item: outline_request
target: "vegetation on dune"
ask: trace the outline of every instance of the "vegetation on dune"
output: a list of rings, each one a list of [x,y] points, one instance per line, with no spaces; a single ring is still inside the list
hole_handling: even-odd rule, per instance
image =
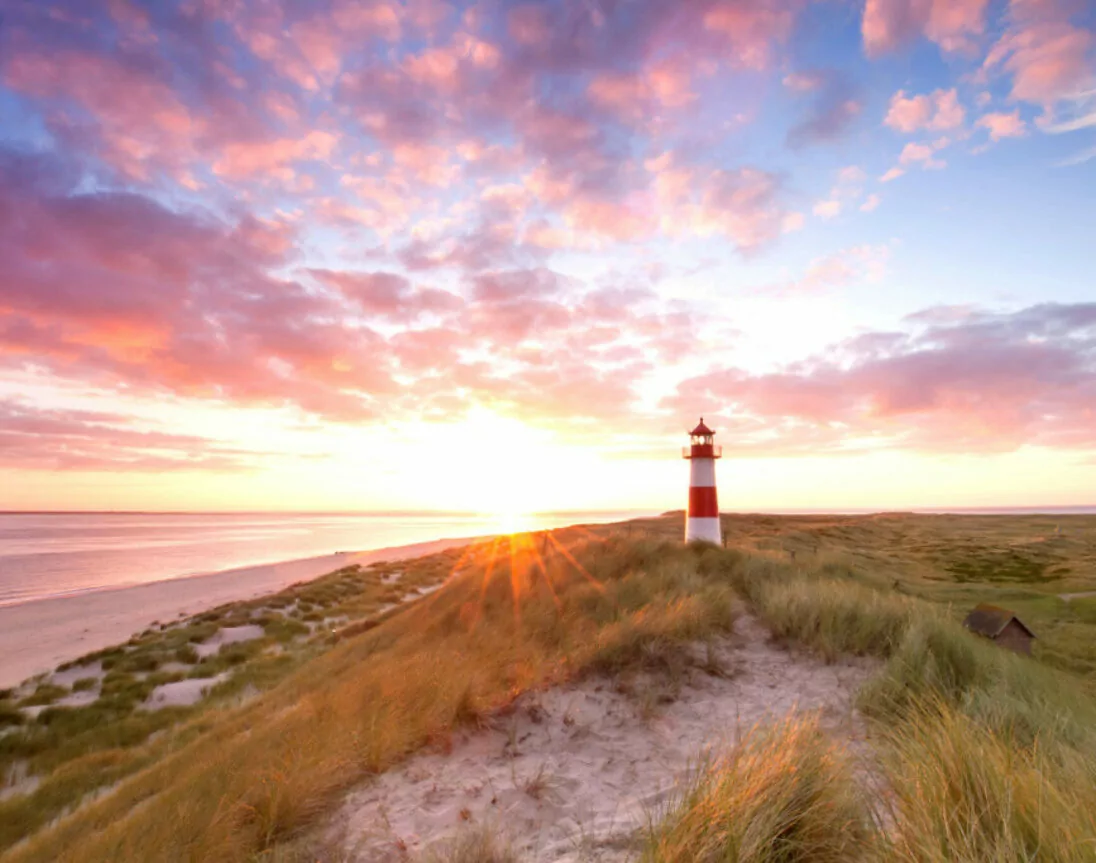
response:
[[[1096,707],[1084,688],[1096,666],[1096,599],[1063,600],[1047,590],[1096,588],[1083,574],[1096,559],[1096,525],[1017,544],[1016,556],[1049,562],[1040,576],[972,581],[941,564],[1007,546],[1001,521],[910,516],[725,518],[730,548],[681,546],[679,516],[521,536],[398,565],[348,569],[260,602],[226,606],[171,627],[149,630],[122,647],[99,652],[72,665],[99,661],[107,671],[97,701],[83,709],[48,706],[28,724],[10,692],[0,708],[0,766],[21,760],[44,772],[36,792],[0,802],[0,842],[12,860],[306,859],[310,831],[346,787],[504,706],[525,690],[592,673],[618,675],[642,667],[672,680],[697,654],[688,647],[727,631],[744,601],[782,643],[834,660],[851,654],[878,657],[883,666],[858,695],[876,753],[864,764],[802,716],[750,734],[732,751],[712,757],[648,831],[643,855],[653,861],[899,860],[914,863],[1096,859]],[[965,631],[957,620],[975,598],[1014,606],[1040,634],[1035,660],[1015,656]],[[194,707],[148,713],[135,710],[156,684],[183,676],[221,677],[210,700]],[[517,860],[511,846],[479,828],[436,851],[438,861]],[[195,649],[223,626],[262,626],[262,636],[200,659]],[[382,607],[456,572],[445,588],[410,605]],[[124,778],[128,780],[48,827],[49,822],[94,789]],[[865,774],[884,790],[871,799],[859,791]],[[261,693],[243,704],[230,700],[245,689]],[[1041,521],[1020,520],[1023,529],[1048,530]]]
[[[879,845],[868,801],[855,774],[853,762],[843,750],[821,732],[814,716],[790,718],[772,727],[753,729],[731,750],[699,770],[648,833],[642,860],[646,863],[852,863],[876,859]]]
[[[193,859],[244,860],[279,847],[322,814],[342,789],[433,741],[443,740],[453,729],[507,703],[523,690],[592,671],[665,664],[677,648],[731,628],[737,603],[731,585],[696,566],[695,553],[679,546],[574,537],[544,547],[517,538],[511,547],[481,546],[462,564],[465,576],[359,636],[341,641],[256,700],[216,717],[210,728],[125,783],[12,851],[12,860],[138,860],[186,855]]]
[[[889,836],[890,859],[909,861],[977,863],[984,861],[1045,861],[1049,863],[1096,860],[1096,776],[1092,759],[1057,741],[1053,730],[1039,735],[1028,745],[1022,745],[947,704],[928,702],[903,723],[885,732],[884,764],[890,790],[890,810],[894,827]]]
[[[520,863],[520,859],[510,844],[500,837],[498,831],[488,826],[470,829],[452,841],[444,844],[439,848],[431,850],[425,857],[424,863]]]
[[[40,779],[31,792],[0,800],[0,851],[34,832],[91,793],[156,763],[201,734],[231,711],[232,699],[245,691],[267,691],[326,648],[330,630],[321,627],[314,633],[294,615],[303,596],[320,621],[353,619],[377,611],[390,589],[382,581],[394,569],[375,566],[365,570],[354,565],[267,598],[223,606],[171,625],[151,627],[125,644],[96,651],[60,666],[59,670],[102,668],[104,676],[77,679],[72,692],[98,690],[95,701],[77,706],[51,706],[69,690],[44,682],[17,703],[11,690],[0,708],[0,778],[17,770]],[[212,679],[222,676],[206,699],[191,707],[168,707],[148,712],[141,707],[158,686],[190,678]],[[418,586],[435,584],[444,576],[460,552],[448,551],[411,562],[405,567],[398,596]],[[218,652],[201,658],[195,646],[214,638],[222,627],[262,625],[263,638],[223,646]],[[45,707],[35,716],[27,715],[23,707]],[[270,613],[270,604],[278,605],[283,611]]]

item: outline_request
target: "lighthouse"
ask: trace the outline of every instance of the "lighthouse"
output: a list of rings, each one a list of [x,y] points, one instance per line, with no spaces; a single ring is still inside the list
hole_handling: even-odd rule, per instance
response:
[[[715,475],[715,460],[721,457],[722,447],[714,445],[714,431],[706,426],[702,417],[699,423],[690,433],[691,445],[683,450],[683,457],[691,461],[688,509],[686,519],[685,542],[698,540],[721,544],[721,533]]]

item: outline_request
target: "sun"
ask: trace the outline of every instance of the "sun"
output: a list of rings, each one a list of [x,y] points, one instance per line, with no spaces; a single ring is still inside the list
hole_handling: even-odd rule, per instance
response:
[[[512,509],[490,514],[489,518],[497,528],[496,532],[502,534],[511,534],[528,532],[535,529],[535,520],[531,514],[517,509]]]

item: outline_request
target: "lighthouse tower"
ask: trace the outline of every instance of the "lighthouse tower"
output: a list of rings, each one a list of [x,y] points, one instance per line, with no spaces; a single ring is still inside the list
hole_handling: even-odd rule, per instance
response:
[[[691,461],[689,499],[686,521],[685,541],[701,540],[718,544],[722,542],[715,476],[715,460],[721,457],[722,446],[714,446],[714,431],[706,426],[702,417],[699,423],[690,433],[691,446],[683,449],[683,457]]]

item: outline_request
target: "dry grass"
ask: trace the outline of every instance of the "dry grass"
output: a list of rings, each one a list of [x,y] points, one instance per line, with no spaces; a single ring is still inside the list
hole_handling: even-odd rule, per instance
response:
[[[275,849],[315,821],[343,789],[429,743],[443,742],[451,730],[507,703],[523,690],[594,670],[616,670],[642,664],[674,647],[730,628],[735,613],[732,587],[698,571],[692,551],[679,547],[586,538],[553,547],[542,557],[519,537],[510,548],[479,546],[461,563],[464,576],[365,633],[339,643],[252,703],[205,718],[207,726],[196,738],[11,852],[11,860],[85,861],[175,859],[246,860]]]
[[[1019,608],[1043,636],[1036,656],[1084,675],[1096,666],[1096,613],[1067,610],[1051,591],[1096,587],[1085,571],[1096,558],[1096,520],[1079,522],[1064,536],[1024,537],[1048,528],[1037,520],[883,516],[859,518],[750,516],[723,520],[732,549],[681,547],[678,518],[648,519],[622,527],[574,528],[478,546],[420,568],[403,563],[400,589],[460,572],[444,589],[410,606],[375,614],[388,589],[380,576],[347,573],[282,598],[302,616],[356,608],[359,624],[320,644],[305,664],[269,671],[264,695],[241,707],[215,706],[148,739],[81,754],[61,797],[60,773],[43,781],[50,805],[36,810],[33,797],[0,803],[0,825],[23,832],[38,828],[106,776],[122,781],[113,790],[8,851],[10,861],[191,860],[303,860],[301,839],[346,788],[426,745],[444,745],[454,726],[476,722],[527,689],[594,672],[628,676],[643,670],[672,681],[682,669],[683,647],[731,627],[738,591],[779,638],[832,659],[849,653],[882,656],[887,665],[860,695],[860,708],[876,720],[883,777],[897,791],[887,806],[888,835],[873,832],[866,802],[856,793],[847,756],[804,720],[753,733],[747,742],[700,775],[651,834],[647,860],[767,861],[888,859],[918,861],[1096,860],[1090,811],[1096,811],[1096,709],[1073,677],[1036,661],[1015,657],[969,635],[955,622],[968,602],[983,598]],[[189,632],[168,645],[152,633],[127,651],[185,649]],[[468,834],[468,852],[454,845],[452,861],[493,860]],[[228,606],[194,627],[230,625],[244,612]],[[115,665],[120,686],[129,657],[121,647],[103,659]],[[999,560],[1008,563],[1001,578],[992,578]],[[21,827],[7,815],[29,818]]]
[[[483,826],[470,829],[450,843],[429,852],[423,859],[423,863],[519,863],[519,857],[508,842],[501,838],[497,830]]]
[[[889,859],[922,863],[963,863],[1040,861],[1044,863],[1078,863],[1096,860],[1096,789],[1091,762],[1049,740],[1022,747],[958,711],[936,703],[887,734],[884,763],[893,796],[890,804],[894,828],[890,835]]]
[[[824,736],[814,717],[800,716],[771,727],[753,729],[730,751],[701,770],[649,832],[642,860],[646,863],[852,863],[877,859],[878,843],[867,802],[856,779],[851,761],[845,751]]]

